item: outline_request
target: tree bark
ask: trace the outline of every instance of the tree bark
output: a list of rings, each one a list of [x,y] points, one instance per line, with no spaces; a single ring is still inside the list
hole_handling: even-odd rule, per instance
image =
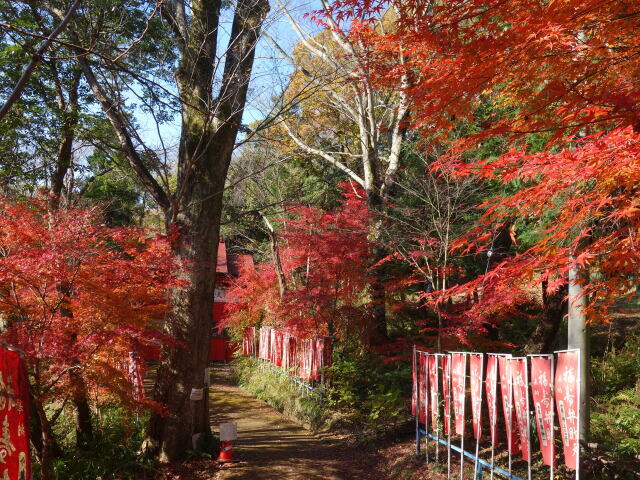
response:
[[[75,131],[78,121],[78,91],[81,75],[80,70],[76,70],[73,75],[72,83],[69,88],[68,99],[65,100],[62,96],[62,92],[59,93],[58,105],[64,113],[63,122],[60,129],[61,141],[58,152],[55,169],[51,179],[51,193],[52,195],[50,203],[52,209],[57,209],[60,204],[61,196],[64,185],[64,180],[72,162],[73,144],[75,136]]]
[[[91,418],[91,412],[89,404],[86,384],[81,372],[79,363],[76,361],[75,363],[77,367],[69,370],[70,383],[72,391],[72,402],[75,410],[76,430],[76,445],[80,448],[85,447],[93,438],[93,432]]]
[[[287,289],[286,279],[282,265],[279,248],[278,235],[268,218],[264,214],[260,213],[259,214],[266,226],[268,235],[269,236],[272,259],[278,282],[280,297],[283,297]]]
[[[32,403],[40,422],[42,438],[41,442],[42,448],[40,458],[40,474],[41,480],[53,480],[53,464],[55,440],[52,429],[41,402],[36,400]]]
[[[587,301],[583,283],[587,280],[587,273],[574,263],[569,270],[568,281],[568,349],[580,349],[580,400],[579,437],[581,442],[588,442],[589,437],[590,403],[590,383],[589,378],[590,366],[589,329],[585,312]],[[572,256],[570,261],[575,262]]]
[[[566,309],[567,285],[563,286],[556,291],[550,294],[547,291],[548,282],[543,280],[542,285],[543,311],[542,317],[535,327],[533,332],[524,348],[526,354],[547,354],[552,352],[555,338],[563,320]]]
[[[191,446],[193,435],[209,433],[208,401],[189,401],[192,389],[204,389],[204,369],[208,366],[217,251],[225,181],[243,113],[260,28],[269,8],[267,0],[241,0],[236,7],[219,97],[213,101],[210,94],[220,2],[193,1],[190,33],[186,42],[176,77],[183,102],[181,139],[179,155],[177,203],[182,207],[174,215],[171,223],[179,229],[180,236],[173,250],[180,263],[186,267],[183,271],[184,288],[174,288],[170,295],[171,311],[165,325],[165,332],[187,346],[166,349],[158,372],[154,398],[166,405],[171,413],[169,417],[153,414],[148,435],[157,446],[159,461],[176,461]]]

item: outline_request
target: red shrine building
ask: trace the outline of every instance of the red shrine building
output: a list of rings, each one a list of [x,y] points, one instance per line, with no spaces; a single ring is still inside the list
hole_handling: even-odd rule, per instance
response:
[[[226,243],[222,239],[218,246],[218,253],[216,271],[216,286],[213,300],[213,310],[211,330],[211,340],[210,361],[231,361],[232,354],[238,349],[238,345],[232,344],[230,339],[219,325],[227,313],[226,305],[234,300],[227,297],[227,292],[234,278],[237,278],[243,266],[251,268],[255,265],[251,255],[235,254],[228,253]],[[146,360],[159,361],[160,355],[160,344],[148,346],[139,346],[139,352]]]
[[[218,246],[218,251],[216,271],[216,285],[213,302],[213,308],[211,350],[210,361],[229,361],[233,352],[237,349],[237,345],[231,345],[230,340],[221,330],[219,325],[227,313],[226,308],[226,304],[234,301],[227,296],[227,292],[232,282],[239,275],[241,267],[253,267],[254,263],[251,255],[237,254],[228,253],[226,243],[222,239]]]

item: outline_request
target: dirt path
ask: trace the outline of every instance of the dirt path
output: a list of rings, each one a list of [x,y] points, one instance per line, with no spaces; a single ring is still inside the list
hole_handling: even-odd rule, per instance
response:
[[[216,367],[212,379],[210,411],[212,428],[216,433],[220,422],[236,422],[238,426],[238,440],[234,444],[234,458],[241,462],[226,466],[217,474],[216,479],[244,479],[248,480],[283,479],[336,480],[367,479],[384,480],[386,475],[374,471],[371,460],[360,453],[319,438],[291,421],[275,410],[231,383],[228,367]]]

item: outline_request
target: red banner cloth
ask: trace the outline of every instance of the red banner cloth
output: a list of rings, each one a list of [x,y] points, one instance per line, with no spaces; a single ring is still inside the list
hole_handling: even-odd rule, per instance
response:
[[[419,353],[419,403],[420,407],[419,414],[419,422],[425,424],[426,424],[426,412],[428,411],[427,382],[427,362],[428,356],[424,353]]]
[[[529,435],[530,429],[528,403],[528,383],[527,358],[512,358],[510,359],[514,406],[519,429],[520,439],[520,445],[522,456],[524,460],[530,461],[530,447]]]
[[[275,343],[273,363],[277,366],[282,366],[283,340],[284,331],[279,330],[275,330]]]
[[[509,360],[511,355],[499,355],[498,359],[500,386],[507,441],[508,451],[513,454],[519,452],[518,441],[518,433],[513,410],[513,392],[511,386],[511,378]]]
[[[244,356],[255,355],[255,327],[245,327],[243,330],[243,334],[242,351]]]
[[[313,341],[309,339],[306,339],[301,342],[300,369],[299,375],[302,380],[309,381],[311,378],[312,373],[313,355]]]
[[[579,351],[558,352],[555,376],[555,395],[564,452],[565,464],[570,468],[576,470],[579,453],[579,434],[578,430],[579,406]]]
[[[323,366],[325,369],[332,366],[332,340],[328,337],[324,337],[323,360]],[[326,372],[325,375],[326,377]]]
[[[553,426],[553,414],[552,375],[552,356],[531,356],[531,378],[532,396],[536,420],[539,442],[544,464],[551,466],[553,465],[553,446],[551,438]]]
[[[454,411],[455,429],[455,434],[464,435],[465,425],[464,411],[465,405],[466,373],[466,354],[458,353],[451,353],[451,385]]]
[[[0,422],[2,423],[0,443],[0,473],[3,479],[27,480],[31,478],[29,428],[28,378],[25,361],[18,353],[0,345]]]
[[[289,346],[288,347],[288,369],[293,373],[295,372],[297,365],[296,358],[297,360],[297,339],[293,336],[289,336],[288,341]]]
[[[475,439],[480,439],[482,431],[482,421],[481,417],[482,403],[482,382],[483,354],[470,354],[469,358],[471,401],[473,434]]]
[[[269,354],[269,358],[268,356],[269,361],[273,364],[275,364],[276,360],[276,330],[277,329],[274,328],[270,329]]]
[[[438,431],[439,409],[439,396],[438,379],[439,355],[430,355],[428,363],[429,385],[430,398],[429,399],[429,404],[431,415],[432,431]]]
[[[442,383],[444,402],[444,434],[447,435],[450,433],[451,414],[451,397],[450,386],[451,372],[450,368],[451,364],[451,360],[449,355],[442,357]]]
[[[130,380],[132,384],[132,388],[133,396],[134,400],[140,401],[144,398],[143,381],[142,370],[140,362],[138,352],[129,352],[129,358],[128,371]]]
[[[271,333],[272,327],[261,327],[260,332],[259,357],[264,360],[270,360],[270,351]]]
[[[497,438],[497,398],[498,394],[497,390],[498,370],[498,364],[496,356],[490,354],[487,361],[485,387],[486,391],[487,405],[489,421],[491,443],[495,445]]]

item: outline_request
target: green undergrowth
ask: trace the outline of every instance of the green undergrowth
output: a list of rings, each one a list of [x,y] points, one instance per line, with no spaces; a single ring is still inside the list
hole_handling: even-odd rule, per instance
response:
[[[59,480],[82,480],[99,478],[106,479],[153,479],[156,475],[152,460],[139,453],[144,435],[144,429],[148,419],[148,415],[127,412],[123,406],[115,404],[102,404],[93,419],[94,439],[81,448],[75,447],[75,427],[73,415],[70,409],[65,409],[56,427],[56,436],[59,440],[61,451],[54,461],[54,479]],[[39,468],[34,468],[34,473],[38,474]]]
[[[407,399],[410,392],[411,378],[411,367],[401,362],[385,364],[377,356],[368,353],[356,354],[337,351],[334,357],[334,364],[327,372],[327,377],[331,379],[330,385],[324,389],[322,397],[318,394],[309,394],[278,369],[252,357],[239,357],[232,363],[238,385],[312,431],[330,431],[336,433],[347,434],[359,443],[370,443],[381,439],[407,423],[408,415]]]
[[[356,432],[360,442],[375,441],[395,431],[408,420],[408,407],[407,400],[410,394],[411,384],[411,367],[405,362],[384,363],[379,356],[366,352],[337,351],[330,372],[332,385],[328,392],[328,403],[334,413],[331,428]]]
[[[280,412],[312,431],[316,432],[326,429],[329,413],[326,403],[320,398],[319,394],[311,393],[302,388],[286,375],[275,368],[253,357],[241,357],[234,360],[232,364],[237,383],[241,387],[267,403]]]
[[[640,455],[640,334],[636,333],[629,337],[625,345],[618,349],[613,349],[601,358],[594,359],[592,363],[593,384],[592,388],[591,441],[605,446],[616,457],[636,457]]]

